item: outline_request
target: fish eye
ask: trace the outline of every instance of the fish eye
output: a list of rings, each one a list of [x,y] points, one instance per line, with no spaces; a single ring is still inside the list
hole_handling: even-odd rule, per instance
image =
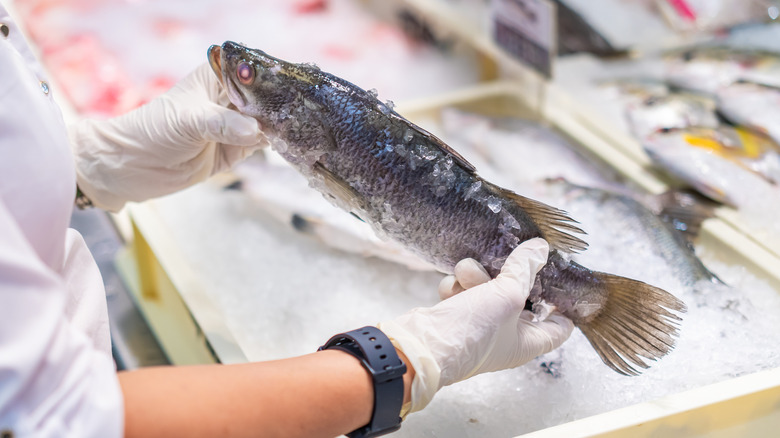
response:
[[[237,77],[240,83],[244,85],[250,85],[254,80],[255,76],[255,72],[253,67],[249,63],[245,62],[241,62],[237,67],[236,72]]]

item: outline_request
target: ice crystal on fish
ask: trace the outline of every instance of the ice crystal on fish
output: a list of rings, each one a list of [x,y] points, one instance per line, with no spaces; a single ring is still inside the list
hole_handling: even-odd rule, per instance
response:
[[[287,152],[288,148],[288,146],[287,142],[282,139],[278,137],[274,137],[271,141],[271,145],[273,149],[277,151],[279,153],[283,153]]]
[[[475,181],[466,191],[465,196],[464,198],[468,200],[470,198],[474,197],[474,196],[480,189],[482,185],[482,181]]]
[[[490,210],[494,213],[499,213],[501,210],[501,202],[498,198],[492,197],[490,197],[487,202],[487,205]]]

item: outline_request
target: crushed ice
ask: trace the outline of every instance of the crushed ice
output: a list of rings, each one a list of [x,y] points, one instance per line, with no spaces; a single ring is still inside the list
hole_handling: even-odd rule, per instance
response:
[[[568,210],[588,233],[589,249],[574,259],[588,267],[650,282],[671,292],[688,304],[677,348],[638,377],[622,377],[605,366],[583,335],[577,329],[563,347],[514,370],[484,374],[442,389],[424,411],[410,415],[396,437],[457,437],[514,436],[761,370],[780,367],[780,294],[770,285],[741,266],[730,265],[720,249],[701,244],[696,248],[706,265],[731,287],[704,284],[692,289],[673,277],[665,259],[648,251],[648,234],[627,234],[618,220],[605,222],[591,203],[567,204],[565,199],[545,199],[534,184],[517,180],[525,172],[515,172],[503,179],[517,185],[506,187]],[[350,255],[330,249],[273,220],[241,192],[220,192],[204,184],[160,200],[158,210],[216,307],[249,360],[271,359],[312,352],[331,334],[394,317],[414,307],[434,305],[439,274],[412,272],[387,262]],[[498,166],[518,153],[517,136],[490,133],[498,151],[506,151],[506,160],[493,160]],[[541,151],[533,160],[523,157],[538,175],[560,169],[560,155],[548,161]],[[463,191],[466,198],[485,196],[478,181]],[[466,149],[457,148],[475,165],[479,157]],[[502,227],[516,226],[501,209]],[[446,163],[437,160],[431,168],[443,174]],[[484,160],[479,167],[489,173],[494,168]],[[574,173],[590,178],[586,171],[577,168]],[[404,144],[393,145],[399,156]],[[504,260],[496,259],[491,262],[499,267]],[[452,145],[456,139],[442,138]],[[393,217],[389,205],[385,214]],[[479,421],[467,424],[469,417]]]

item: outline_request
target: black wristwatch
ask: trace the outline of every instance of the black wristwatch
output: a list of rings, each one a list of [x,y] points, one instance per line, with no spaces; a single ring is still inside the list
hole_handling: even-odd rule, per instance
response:
[[[351,438],[364,438],[380,436],[398,430],[401,426],[401,420],[400,413],[403,402],[404,391],[403,376],[408,368],[398,356],[389,338],[376,327],[367,326],[362,328],[334,336],[324,345],[317,350],[336,349],[342,350],[358,358],[372,376],[374,388],[374,407],[371,419],[367,425],[347,434]]]

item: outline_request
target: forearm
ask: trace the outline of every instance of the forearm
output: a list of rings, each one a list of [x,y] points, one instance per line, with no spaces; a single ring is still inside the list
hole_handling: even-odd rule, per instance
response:
[[[299,357],[275,361],[235,365],[211,365],[180,367],[159,367],[119,373],[119,377],[125,400],[125,437],[217,436],[230,437],[250,436],[333,437],[356,429],[370,422],[373,407],[373,385],[369,374],[355,357],[338,350],[327,350]],[[409,390],[414,371],[409,370],[404,377],[405,401],[409,399]]]

